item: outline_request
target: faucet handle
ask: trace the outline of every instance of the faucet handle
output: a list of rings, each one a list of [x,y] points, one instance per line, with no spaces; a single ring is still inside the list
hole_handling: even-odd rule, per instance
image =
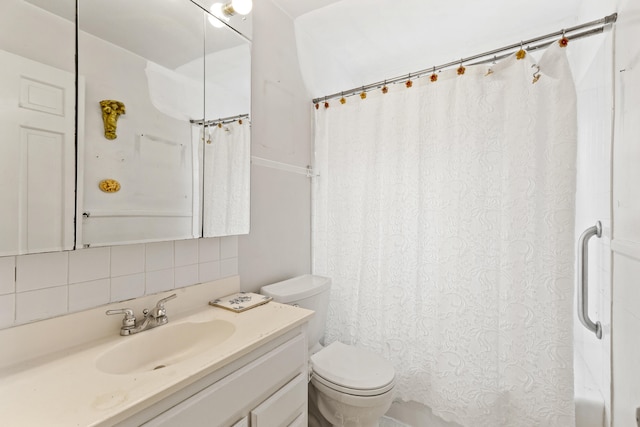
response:
[[[164,304],[168,301],[173,299],[177,297],[177,294],[174,293],[174,294],[168,296],[164,298],[159,300],[156,304],[156,307],[159,309],[164,309]]]
[[[107,310],[106,315],[124,314],[125,316],[122,323],[124,327],[134,327],[136,320],[133,310],[128,308],[122,309]]]
[[[150,310],[144,308],[143,313],[145,317],[150,316],[155,318],[159,318],[165,316],[166,316],[166,309],[164,305],[166,302],[177,297],[177,294],[173,294],[159,300],[154,308]]]

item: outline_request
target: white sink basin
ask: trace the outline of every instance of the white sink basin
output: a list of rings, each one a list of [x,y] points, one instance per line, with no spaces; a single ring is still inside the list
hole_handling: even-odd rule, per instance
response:
[[[122,338],[120,342],[99,356],[96,361],[96,367],[103,372],[113,374],[127,374],[145,372],[161,369],[167,366],[178,363],[199,354],[224,342],[235,332],[235,326],[228,321],[216,319],[211,321],[198,323],[192,322],[169,324]]]

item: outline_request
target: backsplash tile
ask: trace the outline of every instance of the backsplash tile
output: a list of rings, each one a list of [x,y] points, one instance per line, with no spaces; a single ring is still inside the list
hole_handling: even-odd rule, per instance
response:
[[[0,295],[0,328],[10,326],[14,323],[15,317],[15,294],[10,294],[6,295]]]
[[[227,236],[220,238],[220,259],[226,259],[230,258],[237,257],[238,249],[238,236]]]
[[[89,282],[94,280],[108,278],[110,275],[110,250],[107,246],[102,248],[80,249],[75,251],[69,252],[69,283]]]
[[[135,244],[133,245],[114,246],[110,248],[111,254],[111,277],[121,276],[144,272],[145,264],[145,244]]]
[[[189,265],[193,265],[198,263],[198,240],[194,239],[188,240],[180,240],[174,242],[174,251],[175,255],[174,262],[176,267],[186,266]],[[237,257],[237,250],[236,255]]]
[[[146,285],[145,290],[147,295],[161,292],[173,289],[174,287],[174,268],[169,269],[147,272],[146,275]]]
[[[69,284],[69,311],[73,312],[95,307],[106,304],[110,302],[110,280],[109,278],[73,284]]]
[[[199,263],[199,278],[200,282],[205,282],[220,279],[220,265],[219,261],[215,261],[211,262]]]
[[[68,312],[68,286],[61,286],[57,287],[49,288],[25,292],[20,292],[16,294],[16,322],[23,323],[53,317]]]
[[[54,253],[47,253],[26,255],[17,257],[16,263],[17,267],[16,288],[16,292],[22,292],[55,287],[68,284],[68,252],[56,252]]]
[[[174,271],[174,276],[175,288],[180,288],[193,285],[200,283],[199,278],[199,266],[197,264],[185,266],[176,267]]]
[[[111,277],[111,302],[122,301],[142,296],[145,294],[145,273],[140,273],[131,275],[115,277]]]
[[[224,237],[93,248],[62,252],[0,257],[0,329],[100,306],[113,302],[119,302],[176,288],[181,288],[238,274],[237,237]]]
[[[147,243],[145,246],[145,271],[155,271],[173,268],[174,264],[174,246],[172,241],[167,242],[163,242]]]
[[[0,260],[0,295],[9,294],[15,292],[15,257],[2,257]]]
[[[198,240],[199,248],[199,263],[203,263],[220,260],[220,238],[204,238]]]
[[[232,276],[238,274],[238,261],[237,257],[233,258],[224,259],[220,261],[220,277],[226,277]]]

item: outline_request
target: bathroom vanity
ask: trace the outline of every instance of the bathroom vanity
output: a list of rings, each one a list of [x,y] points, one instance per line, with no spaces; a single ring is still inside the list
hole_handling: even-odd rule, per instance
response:
[[[206,305],[210,299],[238,292],[237,277],[177,290],[178,298],[166,304],[169,324],[130,336],[119,336],[120,318],[104,315],[105,309],[131,308],[137,313],[172,292],[151,296],[0,331],[0,409],[3,425],[92,426],[243,426],[248,427],[305,426],[307,422],[307,339],[305,333],[312,311],[273,302],[239,313]]]

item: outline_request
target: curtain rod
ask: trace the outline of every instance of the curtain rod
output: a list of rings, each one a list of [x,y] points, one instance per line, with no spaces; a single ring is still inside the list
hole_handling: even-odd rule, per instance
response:
[[[385,85],[392,84],[405,81],[409,78],[419,78],[427,74],[464,63],[468,63],[468,65],[475,65],[490,62],[510,56],[513,52],[503,53],[519,48],[529,51],[548,47],[554,41],[550,41],[533,46],[529,45],[560,36],[565,36],[569,37],[569,34],[590,27],[599,26],[601,27],[571,35],[570,39],[577,39],[597,34],[602,33],[605,27],[616,22],[617,18],[617,12],[603,18],[551,33],[530,39],[461,59],[389,79],[339,92],[313,99],[311,103],[315,104],[319,102],[340,97],[346,97],[370,90],[379,88]],[[468,62],[484,58],[485,59],[472,63]]]
[[[242,114],[238,115],[230,116],[228,117],[215,119],[206,121],[202,120],[192,120],[194,119],[189,120],[190,123],[199,125],[210,126],[220,124],[225,124],[230,123],[239,119],[249,118],[249,114]]]

